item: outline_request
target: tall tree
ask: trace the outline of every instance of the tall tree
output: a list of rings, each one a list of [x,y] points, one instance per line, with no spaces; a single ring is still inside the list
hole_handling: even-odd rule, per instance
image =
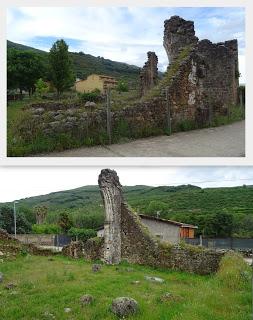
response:
[[[6,206],[4,206],[0,208],[0,228],[4,229],[5,230],[9,233],[14,233],[14,217],[13,208]],[[19,210],[17,211],[16,222],[16,227],[17,233],[29,233],[31,230],[31,225],[27,220],[24,214],[24,213]]]
[[[73,226],[73,222],[72,220],[67,212],[63,211],[64,212],[61,212],[59,217],[58,224],[60,226],[64,233],[67,233],[72,226]]]
[[[25,51],[17,50],[12,48],[8,49],[7,56],[7,89],[15,89],[19,88],[21,95],[23,90],[27,90],[30,96],[35,89],[35,84],[38,79],[44,76],[45,72],[45,66],[42,58],[37,54],[31,51]]]
[[[55,42],[50,50],[49,54],[49,58],[51,77],[52,82],[55,87],[57,91],[58,98],[63,91],[69,89],[74,83],[75,78],[73,68],[72,62],[70,58],[68,50],[68,46],[65,41],[62,39]]]

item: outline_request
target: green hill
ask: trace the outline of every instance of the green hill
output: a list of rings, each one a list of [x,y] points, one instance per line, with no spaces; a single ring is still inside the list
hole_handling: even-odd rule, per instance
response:
[[[169,186],[154,187],[146,186],[123,186],[124,196],[130,206],[138,212],[154,215],[159,211],[161,217],[198,225],[199,229],[203,228],[208,221],[210,222],[213,215],[223,213],[232,215],[234,222],[234,234],[248,236],[253,234],[253,187],[249,186],[214,188],[202,188],[190,185],[176,186]],[[84,226],[92,228],[96,228],[102,224],[104,219],[104,210],[101,197],[100,192],[97,186],[85,186],[76,189],[51,193],[46,195],[27,198],[19,200],[18,207],[22,210],[32,209],[35,205],[46,205],[49,209],[47,220],[48,223],[56,223],[59,213],[63,210],[67,210],[70,214],[78,227]],[[12,206],[12,202],[6,205]],[[7,204],[0,204],[2,206]]]
[[[122,79],[126,80],[131,83],[135,83],[138,81],[139,77],[140,68],[136,66],[120,62],[113,61],[102,57],[97,57],[81,52],[70,52],[77,78],[85,79],[89,75],[94,73],[99,74],[104,74],[115,77],[117,79]],[[32,51],[47,58],[48,52],[43,51],[35,48],[12,42],[7,39],[7,48],[13,48],[17,50],[26,50]]]

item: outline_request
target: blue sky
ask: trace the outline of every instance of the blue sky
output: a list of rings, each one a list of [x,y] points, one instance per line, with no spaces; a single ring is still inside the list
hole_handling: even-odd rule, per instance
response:
[[[122,185],[152,185],[150,186],[191,184],[203,187],[214,187],[248,185],[253,185],[253,167],[241,166],[199,166],[177,167],[152,167],[148,168],[132,167],[110,167],[117,171]],[[0,202],[11,201],[26,197],[44,194],[52,192],[76,188],[86,185],[97,185],[98,176],[102,168],[96,167],[43,167],[24,167],[21,169],[17,167],[0,168],[0,176],[5,183],[0,184]]]
[[[196,35],[201,39],[209,39],[214,42],[218,42],[237,38],[239,43],[239,57],[241,77],[240,82],[245,82],[245,13],[243,8],[237,7],[218,8],[196,7],[190,8],[168,7],[59,7],[17,7],[8,9],[7,18],[7,38],[12,41],[28,45],[48,51],[56,39],[63,38],[68,42],[71,51],[82,51],[86,53],[140,66],[144,65],[147,51],[155,51],[158,56],[160,70],[165,71],[168,61],[163,45],[163,21],[173,15],[178,15],[184,18],[195,22]]]

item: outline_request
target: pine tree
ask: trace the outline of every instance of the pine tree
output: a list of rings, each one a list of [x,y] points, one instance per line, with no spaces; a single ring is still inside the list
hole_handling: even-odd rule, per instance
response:
[[[69,89],[74,83],[75,78],[71,59],[70,58],[68,50],[68,46],[65,41],[62,39],[55,42],[50,50],[49,56],[50,70],[52,79],[51,80],[57,91],[58,98],[63,91]]]

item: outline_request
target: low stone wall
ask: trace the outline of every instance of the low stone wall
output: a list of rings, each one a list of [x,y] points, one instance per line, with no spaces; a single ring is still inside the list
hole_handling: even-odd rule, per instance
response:
[[[16,238],[21,242],[25,244],[30,244],[48,246],[54,246],[54,241],[55,235],[49,234],[17,234]]]
[[[38,255],[49,256],[55,254],[55,253],[50,250],[37,247],[33,244],[25,244],[20,241],[7,233],[4,229],[0,229],[0,250],[4,258],[9,258],[7,257],[15,256],[21,253],[29,253],[34,255]]]
[[[94,260],[103,259],[104,243],[104,239],[102,238],[90,238],[92,239],[88,239],[86,242],[78,241],[74,241],[70,243],[70,244],[63,247],[62,252],[63,255],[78,259],[79,258],[84,258],[88,260]]]
[[[28,113],[26,120],[18,124],[16,129],[18,134],[24,139],[30,141],[38,133],[48,136],[54,137],[59,134],[67,134],[78,139],[86,140],[92,140],[92,144],[97,144],[106,143],[107,139],[107,117],[106,110],[98,109],[90,111],[81,104],[77,102],[76,104],[68,104],[62,103],[49,102],[45,103],[40,103],[32,104],[25,109]],[[138,102],[132,106],[128,106],[119,110],[111,112],[112,140],[116,141],[121,137],[135,138],[161,134],[164,134],[166,129],[166,106],[163,98],[158,97],[146,102]]]

